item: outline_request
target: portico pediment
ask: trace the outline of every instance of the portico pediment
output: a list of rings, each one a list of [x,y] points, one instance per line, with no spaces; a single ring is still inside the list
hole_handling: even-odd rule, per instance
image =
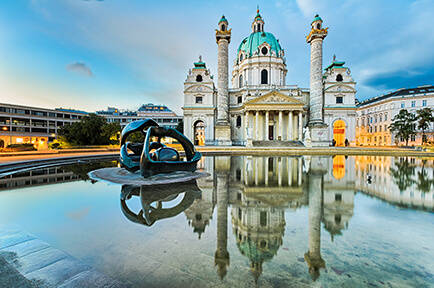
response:
[[[260,106],[263,107],[278,107],[282,109],[292,108],[292,109],[296,108],[301,109],[306,104],[302,101],[293,97],[289,96],[277,91],[273,91],[266,94],[245,102],[244,106],[247,108],[255,107],[256,108]]]

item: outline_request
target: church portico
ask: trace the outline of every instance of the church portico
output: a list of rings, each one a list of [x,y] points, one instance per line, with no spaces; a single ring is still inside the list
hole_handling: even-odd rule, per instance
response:
[[[279,41],[273,34],[264,30],[265,22],[258,10],[252,24],[252,33],[243,39],[239,45],[233,64],[231,76],[232,87],[229,87],[228,54],[232,31],[228,27],[228,21],[223,15],[216,30],[216,40],[219,47],[218,54],[218,89],[214,85],[214,80],[200,58],[184,84],[184,125],[189,127],[191,118],[185,117],[190,114],[196,115],[201,110],[205,110],[208,116],[212,114],[212,119],[205,119],[205,145],[281,146],[328,146],[332,144],[333,134],[333,123],[329,116],[339,110],[339,116],[351,127],[354,123],[355,94],[354,83],[349,69],[343,66],[344,62],[339,62],[334,58],[332,64],[327,67],[324,73],[322,67],[322,43],[328,32],[328,28],[322,28],[322,20],[317,14],[312,22],[310,32],[306,39],[311,46],[310,88],[301,88],[296,85],[286,85],[287,63],[284,50]],[[354,142],[353,132],[349,127],[345,132],[344,142],[347,137],[350,144]],[[186,136],[193,139],[192,129],[188,128]],[[211,134],[214,139],[207,139]]]

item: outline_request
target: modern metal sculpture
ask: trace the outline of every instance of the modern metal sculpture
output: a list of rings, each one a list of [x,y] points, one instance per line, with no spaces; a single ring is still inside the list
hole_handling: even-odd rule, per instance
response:
[[[147,120],[134,121],[125,126],[121,133],[120,154],[120,158],[121,166],[129,171],[134,172],[140,170],[142,176],[146,178],[157,174],[166,173],[171,173],[177,171],[187,171],[194,172],[197,167],[197,163],[202,156],[200,152],[196,151],[191,141],[175,129],[160,127],[153,119],[145,119]],[[178,151],[161,143],[162,137],[171,137],[180,143],[184,150],[186,160],[182,160]],[[127,137],[135,132],[140,132],[144,137],[144,143],[135,143],[127,142]],[[150,141],[156,137],[157,141]],[[130,150],[132,154],[127,151]]]
[[[165,184],[141,186],[133,185],[123,185],[122,187],[120,199],[121,203],[121,209],[124,214],[130,221],[148,226],[152,226],[157,221],[163,219],[171,218],[179,214],[184,211],[193,204],[194,200],[200,197],[202,192],[198,187],[195,179],[190,181],[173,184]],[[142,207],[138,213],[134,212],[128,205],[127,200],[133,199],[134,195],[140,198],[140,202]],[[167,207],[168,202],[175,200],[181,193],[184,193],[182,200],[177,204],[171,207]]]

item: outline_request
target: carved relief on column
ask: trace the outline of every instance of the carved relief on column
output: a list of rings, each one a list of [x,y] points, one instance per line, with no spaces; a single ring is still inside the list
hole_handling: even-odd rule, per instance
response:
[[[229,99],[228,92],[228,46],[229,42],[227,39],[221,38],[218,42],[218,89],[217,112],[217,122],[224,123],[229,123],[228,102],[228,97]]]

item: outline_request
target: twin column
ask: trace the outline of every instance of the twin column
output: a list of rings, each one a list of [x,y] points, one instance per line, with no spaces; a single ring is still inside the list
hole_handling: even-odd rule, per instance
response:
[[[276,128],[278,128],[277,137],[271,136],[270,135],[269,125],[270,117],[270,111],[264,111],[265,117],[265,124],[260,125],[260,116],[261,112],[257,110],[253,112],[249,111],[245,111],[245,125],[246,129],[245,134],[245,139],[250,138],[254,140],[268,140],[272,137],[274,139],[279,139],[279,135],[282,140],[291,141],[297,138],[294,136],[298,136],[298,140],[302,140],[303,117],[301,111],[297,113],[298,117],[294,120],[294,116],[293,111],[288,111],[288,125],[286,131],[286,137],[284,137],[284,127],[283,116],[286,111],[278,111],[278,122]],[[250,112],[252,112],[253,116],[253,122],[249,121]],[[249,136],[247,127],[254,133]],[[263,129],[259,129],[261,126]]]

